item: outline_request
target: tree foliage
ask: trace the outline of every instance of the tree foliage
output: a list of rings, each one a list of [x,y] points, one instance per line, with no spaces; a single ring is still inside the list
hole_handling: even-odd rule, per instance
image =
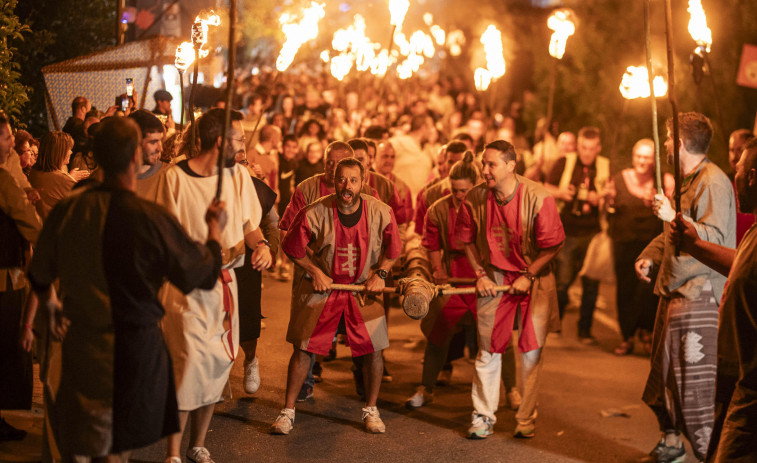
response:
[[[14,125],[18,125],[18,120],[24,106],[29,101],[28,94],[29,88],[21,82],[21,74],[17,47],[31,31],[28,25],[22,24],[14,12],[18,0],[0,0],[0,108],[6,112]]]
[[[25,106],[21,116],[28,124],[33,133],[38,135],[48,130],[44,91],[44,82],[41,70],[44,66],[93,52],[100,49],[115,45],[117,0],[25,0],[18,5],[17,12],[20,18],[34,30],[34,34],[30,36],[19,46],[22,82],[32,88],[29,104]]]

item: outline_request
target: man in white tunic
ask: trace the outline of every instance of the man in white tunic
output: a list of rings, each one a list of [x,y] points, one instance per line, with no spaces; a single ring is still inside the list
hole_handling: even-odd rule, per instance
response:
[[[189,448],[186,455],[189,462],[213,463],[204,442],[216,402],[220,400],[237,352],[239,335],[237,289],[233,269],[244,265],[245,242],[256,251],[252,254],[252,266],[263,268],[270,263],[270,252],[265,245],[258,246],[264,239],[258,227],[262,213],[255,189],[248,172],[234,161],[234,155],[244,144],[240,113],[233,111],[231,128],[228,133],[228,148],[225,154],[229,167],[223,170],[224,179],[220,200],[226,204],[228,222],[221,236],[222,257],[223,261],[221,277],[213,290],[195,290],[186,295],[168,283],[161,291],[161,301],[167,311],[162,323],[164,335],[173,360],[181,427],[182,431],[168,438],[167,463],[180,463],[181,438],[190,413],[193,415]],[[204,237],[207,232],[202,204],[208,204],[215,194],[218,180],[217,165],[223,131],[224,111],[219,109],[209,111],[197,121],[200,144],[199,154],[168,169],[160,179],[157,189],[157,202],[173,212],[192,238]]]

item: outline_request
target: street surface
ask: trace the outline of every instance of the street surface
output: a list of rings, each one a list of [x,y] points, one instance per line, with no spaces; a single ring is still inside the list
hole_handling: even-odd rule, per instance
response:
[[[652,448],[659,437],[655,419],[640,399],[648,371],[648,358],[639,354],[619,358],[611,353],[619,340],[614,312],[613,287],[602,285],[603,308],[598,309],[593,331],[599,342],[599,346],[584,346],[576,340],[577,310],[569,310],[564,319],[562,336],[550,335],[545,349],[536,437],[529,440],[513,439],[514,412],[503,406],[498,413],[494,434],[484,441],[471,441],[464,437],[472,412],[470,394],[473,365],[466,359],[455,360],[452,385],[435,389],[435,403],[416,410],[405,409],[404,403],[420,381],[425,341],[419,329],[419,322],[409,319],[400,308],[392,310],[389,326],[391,346],[384,354],[394,382],[382,384],[378,406],[388,431],[383,435],[369,435],[363,431],[360,402],[354,391],[348,347],[339,344],[337,360],[324,364],[323,382],[316,385],[314,400],[298,404],[294,429],[289,436],[272,436],[267,431],[283,405],[287,363],[292,348],[284,339],[289,316],[290,284],[264,277],[263,312],[267,318],[258,347],[262,385],[256,395],[248,396],[242,389],[242,352],[235,365],[230,378],[231,396],[217,406],[206,444],[216,463],[303,461],[386,462],[458,461],[515,462],[625,462],[638,460]],[[23,443],[0,443],[0,461],[38,461],[42,430],[41,413],[5,413],[9,422],[31,431]],[[163,462],[165,445],[160,443],[133,453],[132,462]],[[41,403],[38,390],[35,394],[35,404]]]

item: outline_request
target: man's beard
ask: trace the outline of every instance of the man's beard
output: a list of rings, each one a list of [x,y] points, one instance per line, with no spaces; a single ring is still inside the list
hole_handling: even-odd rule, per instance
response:
[[[757,196],[757,188],[751,188],[747,185],[743,190],[737,187],[737,196],[739,203],[739,212],[746,214],[750,214],[754,213],[755,207],[757,204],[757,198],[754,197]]]
[[[343,190],[338,193],[337,199],[339,203],[342,207],[348,208],[354,206],[358,201],[360,196],[350,191]],[[345,199],[343,194],[347,192],[352,195],[349,199]]]

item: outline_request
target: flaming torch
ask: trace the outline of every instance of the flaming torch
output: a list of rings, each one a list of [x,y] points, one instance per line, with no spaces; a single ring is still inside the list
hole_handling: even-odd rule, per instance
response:
[[[688,25],[688,30],[692,38],[696,44],[696,47],[691,54],[690,59],[692,70],[692,74],[695,82],[698,86],[704,77],[705,71],[705,66],[709,71],[710,79],[714,96],[715,107],[717,115],[716,123],[720,129],[719,132],[723,134],[722,126],[720,126],[722,120],[719,94],[717,86],[715,82],[709,57],[712,44],[712,33],[710,29],[707,25],[707,19],[700,0],[688,0],[688,11],[690,14],[690,19]]]
[[[645,66],[629,66],[623,76],[619,88],[622,95],[626,100],[641,98],[648,98],[650,94],[648,70]],[[656,98],[665,96],[667,92],[667,84],[662,76],[657,76],[653,78],[653,84],[654,94]]]
[[[649,85],[650,77],[646,66],[629,66],[622,77],[619,89],[624,101],[620,115],[617,120],[609,157],[614,165],[618,138],[623,126],[623,123],[627,109],[629,100],[650,97],[651,94]],[[667,92],[667,84],[662,76],[657,76],[652,79],[653,84],[654,98],[664,97]],[[659,159],[656,159],[656,169],[660,170]],[[659,184],[657,188],[661,188]]]
[[[192,26],[192,43],[194,51],[194,56],[193,79],[190,94],[189,104],[190,122],[192,126],[191,133],[189,158],[193,157],[194,153],[196,138],[196,132],[194,110],[194,98],[196,91],[199,69],[199,59],[207,55],[209,51],[201,49],[207,43],[208,37],[208,30],[210,25],[216,26],[220,25],[220,17],[211,10],[202,10],[196,18]]]
[[[389,45],[387,49],[389,55],[391,55],[393,46],[394,46],[395,34],[402,24],[409,7],[409,0],[389,0],[390,22],[392,26]],[[386,77],[386,73],[383,74],[381,81],[377,105],[381,103],[384,93]]]
[[[504,58],[501,32],[493,25],[489,25],[479,40],[483,44],[487,65],[487,69],[490,74],[493,88],[490,92],[490,109],[494,106],[496,89],[494,82],[505,74],[506,70],[506,64]]]
[[[194,61],[194,55],[193,44],[190,42],[184,42],[178,46],[175,53],[175,66],[180,76],[181,109],[180,124],[183,130],[184,124],[184,111],[185,107],[184,103],[184,81],[183,77],[184,73]]]
[[[476,89],[479,93],[485,92],[488,88],[492,80],[492,76],[489,70],[484,68],[479,67],[475,70],[474,75],[474,81]],[[485,113],[485,107],[483,98],[480,98],[480,104],[482,113]]]
[[[572,10],[565,8],[561,8],[554,11],[548,19],[547,24],[548,28],[553,31],[550,41],[549,48],[549,54],[554,58],[553,62],[548,101],[547,115],[546,119],[545,130],[549,131],[553,112],[554,98],[557,74],[557,62],[563,58],[566,48],[567,39],[575,33],[575,16]]]
[[[324,4],[319,4],[312,1],[310,7],[305,9],[302,14],[302,17],[298,20],[297,16],[290,13],[286,13],[282,14],[279,20],[282,27],[282,31],[286,38],[276,62],[276,68],[278,72],[283,72],[290,66],[293,61],[295,56],[302,44],[315,39],[318,34],[318,23],[325,15]]]
[[[299,49],[303,44],[316,38],[318,34],[318,23],[325,15],[324,5],[311,1],[310,6],[304,10],[300,16],[287,12],[282,14],[279,19],[285,39],[285,40],[276,62],[276,69],[277,71],[271,84],[274,87],[280,73],[284,72],[292,63]],[[251,137],[255,136],[263,115],[262,110],[253,129]]]

